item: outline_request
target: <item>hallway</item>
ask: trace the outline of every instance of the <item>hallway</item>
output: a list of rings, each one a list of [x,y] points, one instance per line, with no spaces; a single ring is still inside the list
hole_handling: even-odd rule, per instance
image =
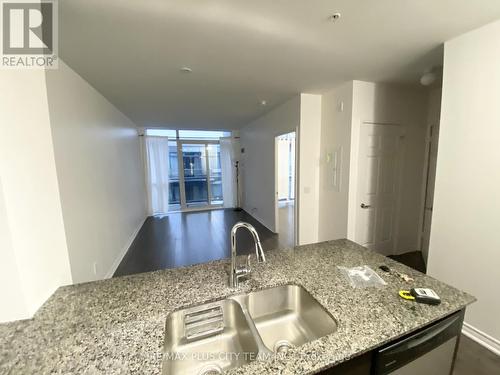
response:
[[[114,277],[169,268],[175,268],[222,259],[230,257],[230,232],[233,225],[239,221],[244,221],[253,225],[259,234],[264,251],[289,246],[289,234],[281,235],[275,234],[261,224],[245,211],[235,211],[231,209],[214,210],[179,213],[173,213],[163,217],[148,217],[131,246],[113,276]],[[253,253],[254,249],[252,237],[246,230],[239,230],[237,240],[238,255]]]
[[[294,208],[294,200],[290,201],[280,202],[278,204],[279,225],[278,231],[281,241],[284,245],[293,246],[294,244]]]

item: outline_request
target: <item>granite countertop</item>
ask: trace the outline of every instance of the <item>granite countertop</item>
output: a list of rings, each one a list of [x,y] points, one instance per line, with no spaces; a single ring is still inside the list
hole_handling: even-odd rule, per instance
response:
[[[461,309],[474,301],[474,297],[347,240],[338,240],[293,248],[266,252],[267,264],[256,264],[250,280],[242,283],[236,291],[228,288],[226,270],[230,260],[219,261],[183,268],[158,271],[59,288],[35,315],[33,319],[0,325],[0,374],[160,374],[166,315],[176,309],[222,298],[229,295],[289,283],[302,284],[338,321],[338,332],[289,351],[284,359],[279,357],[269,361],[258,361],[226,372],[230,374],[311,374],[349,359],[411,332]],[[353,289],[336,266],[350,266],[369,265],[388,283],[383,288]],[[398,295],[398,291],[412,286],[431,287],[442,297],[442,303],[436,307],[402,300]],[[395,276],[379,270],[381,263],[415,278],[415,283],[407,283]]]

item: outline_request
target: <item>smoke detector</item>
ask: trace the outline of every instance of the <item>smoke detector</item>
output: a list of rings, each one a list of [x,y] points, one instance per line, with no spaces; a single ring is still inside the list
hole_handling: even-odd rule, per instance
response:
[[[341,13],[337,12],[329,16],[329,21],[334,22],[339,21],[341,17]]]
[[[433,84],[436,81],[437,77],[436,73],[432,72],[426,72],[428,73],[424,73],[420,79],[420,83],[424,86],[429,86]]]
[[[442,76],[442,67],[438,66],[435,66],[430,68],[425,71],[424,72],[420,79],[420,83],[424,86],[430,86],[437,82],[441,80]]]

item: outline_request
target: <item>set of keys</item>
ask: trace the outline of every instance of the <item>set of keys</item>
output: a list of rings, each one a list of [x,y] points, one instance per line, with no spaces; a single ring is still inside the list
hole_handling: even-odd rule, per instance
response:
[[[406,274],[393,270],[391,270],[388,266],[384,265],[383,265],[379,267],[382,271],[387,272],[391,272],[406,282],[413,282],[414,280],[413,278]]]
[[[413,288],[409,290],[399,290],[399,296],[403,299],[431,305],[437,305],[441,303],[441,299],[434,290],[427,288]],[[406,282],[414,282],[414,279],[408,275],[395,270],[391,270],[388,266],[384,265],[379,267],[383,272],[392,273],[400,278]]]

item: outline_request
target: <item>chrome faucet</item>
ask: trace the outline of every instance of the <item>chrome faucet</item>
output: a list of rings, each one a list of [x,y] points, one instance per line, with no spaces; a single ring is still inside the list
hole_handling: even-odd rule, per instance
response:
[[[238,287],[239,283],[239,279],[248,275],[251,273],[250,260],[250,255],[247,256],[246,263],[244,266],[236,266],[236,256],[237,252],[236,245],[236,234],[239,228],[246,228],[252,235],[255,243],[255,247],[256,255],[258,263],[266,262],[264,251],[263,251],[258,233],[252,225],[244,222],[237,222],[233,227],[231,231],[231,267],[229,277],[229,285],[232,289]]]

